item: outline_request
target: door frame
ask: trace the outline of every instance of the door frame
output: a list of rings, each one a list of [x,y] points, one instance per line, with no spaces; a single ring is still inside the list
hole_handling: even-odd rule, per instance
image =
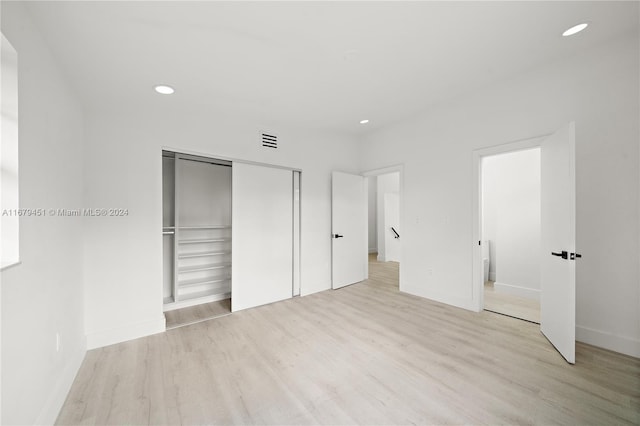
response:
[[[383,175],[391,173],[399,172],[399,181],[400,225],[400,229],[406,229],[404,225],[405,225],[404,213],[405,209],[404,204],[404,163],[400,163],[398,164],[376,169],[371,169],[360,174],[366,178]],[[403,250],[404,244],[401,243],[400,249],[399,286],[399,290],[403,292],[403,281],[402,265],[404,249]],[[367,260],[366,269],[366,278],[368,278],[368,262]],[[367,182],[367,202],[368,200],[368,180]],[[368,224],[368,208],[367,211],[367,215],[366,219]],[[367,248],[367,259],[369,254]]]
[[[546,139],[551,134],[546,134],[539,136],[515,141],[484,148],[477,149],[472,152],[472,178],[473,182],[472,191],[472,214],[473,226],[471,246],[472,250],[472,306],[476,312],[480,312],[484,310],[484,283],[483,264],[481,242],[483,240],[482,229],[482,159],[490,156],[527,150],[529,149],[540,148],[542,141]]]

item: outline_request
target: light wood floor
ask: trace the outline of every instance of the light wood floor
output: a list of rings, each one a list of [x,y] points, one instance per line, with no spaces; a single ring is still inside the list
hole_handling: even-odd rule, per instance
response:
[[[496,292],[492,281],[487,281],[484,287],[484,309],[487,310],[537,323],[540,324],[540,305],[539,301],[524,298],[508,294]]]
[[[170,329],[196,323],[202,321],[211,319],[226,315],[231,313],[231,303],[230,299],[225,299],[219,301],[207,303],[190,307],[169,311],[165,312],[166,324],[166,328]]]
[[[578,343],[576,366],[568,365],[539,332],[538,325],[487,312],[474,313],[397,292],[397,263],[371,264],[370,280],[335,291],[331,290],[248,310],[152,336],[88,352],[59,417],[58,424],[492,424],[528,424],[607,425],[640,423],[640,360]]]

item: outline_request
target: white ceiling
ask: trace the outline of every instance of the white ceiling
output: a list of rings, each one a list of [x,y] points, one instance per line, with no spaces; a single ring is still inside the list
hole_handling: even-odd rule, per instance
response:
[[[557,60],[631,31],[638,32],[638,2],[204,2],[55,2],[30,2],[28,6],[38,27],[84,103],[90,108],[143,109],[165,108],[167,104],[186,112],[195,108],[277,127],[285,124],[358,134],[401,120],[444,100],[524,72],[546,62]],[[574,37],[564,38],[560,35],[567,27],[590,20],[590,28]],[[153,92],[152,87],[160,82],[174,86],[177,94],[165,98]],[[357,123],[366,117],[372,121],[366,127]]]

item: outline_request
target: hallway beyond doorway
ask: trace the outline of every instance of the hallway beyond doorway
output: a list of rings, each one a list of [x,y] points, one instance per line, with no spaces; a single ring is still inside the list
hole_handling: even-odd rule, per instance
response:
[[[369,253],[369,277],[368,281],[371,280],[385,285],[396,290],[399,290],[399,262],[390,261],[384,262],[378,260],[378,253]]]

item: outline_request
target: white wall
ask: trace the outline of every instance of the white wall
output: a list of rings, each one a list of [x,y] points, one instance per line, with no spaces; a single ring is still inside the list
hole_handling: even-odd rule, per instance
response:
[[[333,169],[351,172],[357,171],[356,145],[347,138],[276,126],[266,127],[279,136],[279,149],[262,148],[259,137],[265,127],[218,116],[203,110],[186,111],[172,104],[171,98],[158,96],[158,109],[154,111],[127,111],[124,105],[120,111],[94,111],[88,114],[86,129],[87,140],[84,150],[85,172],[85,204],[89,206],[129,208],[129,216],[86,221],[84,277],[86,286],[85,296],[86,328],[89,347],[97,347],[161,331],[164,326],[162,311],[162,252],[161,151],[164,147],[217,157],[227,157],[293,167],[302,169],[301,203],[302,275],[301,291],[303,295],[331,288],[331,232],[330,173]]]
[[[20,237],[21,263],[2,272],[2,420],[2,424],[53,424],[85,353],[82,272],[82,217],[47,217],[22,217]],[[20,119],[19,123],[20,199],[22,208],[77,208],[82,206],[82,114],[80,106],[76,101],[20,2],[2,2],[2,31],[18,52],[19,72]],[[56,332],[61,336],[61,348],[56,352]]]
[[[377,238],[377,176],[371,176],[367,178],[368,192],[368,241],[369,253],[377,253],[378,249]]]
[[[639,114],[639,36],[635,33],[596,48],[589,52],[535,69],[524,75],[450,102],[371,135],[362,141],[362,171],[404,163],[404,195],[402,216],[403,266],[400,272],[401,290],[468,309],[475,309],[472,293],[472,256],[478,246],[472,239],[472,150],[550,133],[573,119],[576,123],[577,247],[584,257],[577,264],[577,336],[579,340],[640,357],[639,220]]]
[[[380,175],[377,176],[377,227],[378,255],[377,257],[379,261],[383,261],[393,260],[387,258],[386,248],[387,238],[387,233],[391,233],[393,231],[385,227],[385,219],[384,200],[387,193],[399,194],[400,184],[400,172],[393,172]]]
[[[231,167],[188,160],[173,160],[178,162],[178,186],[175,191],[179,194],[178,218],[176,226],[231,225],[231,198],[232,174]]]
[[[540,288],[540,149],[536,148],[517,152],[485,157],[482,162],[482,207],[483,223],[482,240],[490,240],[490,275],[496,281],[495,286],[497,292],[503,291],[524,297],[538,299]]]

